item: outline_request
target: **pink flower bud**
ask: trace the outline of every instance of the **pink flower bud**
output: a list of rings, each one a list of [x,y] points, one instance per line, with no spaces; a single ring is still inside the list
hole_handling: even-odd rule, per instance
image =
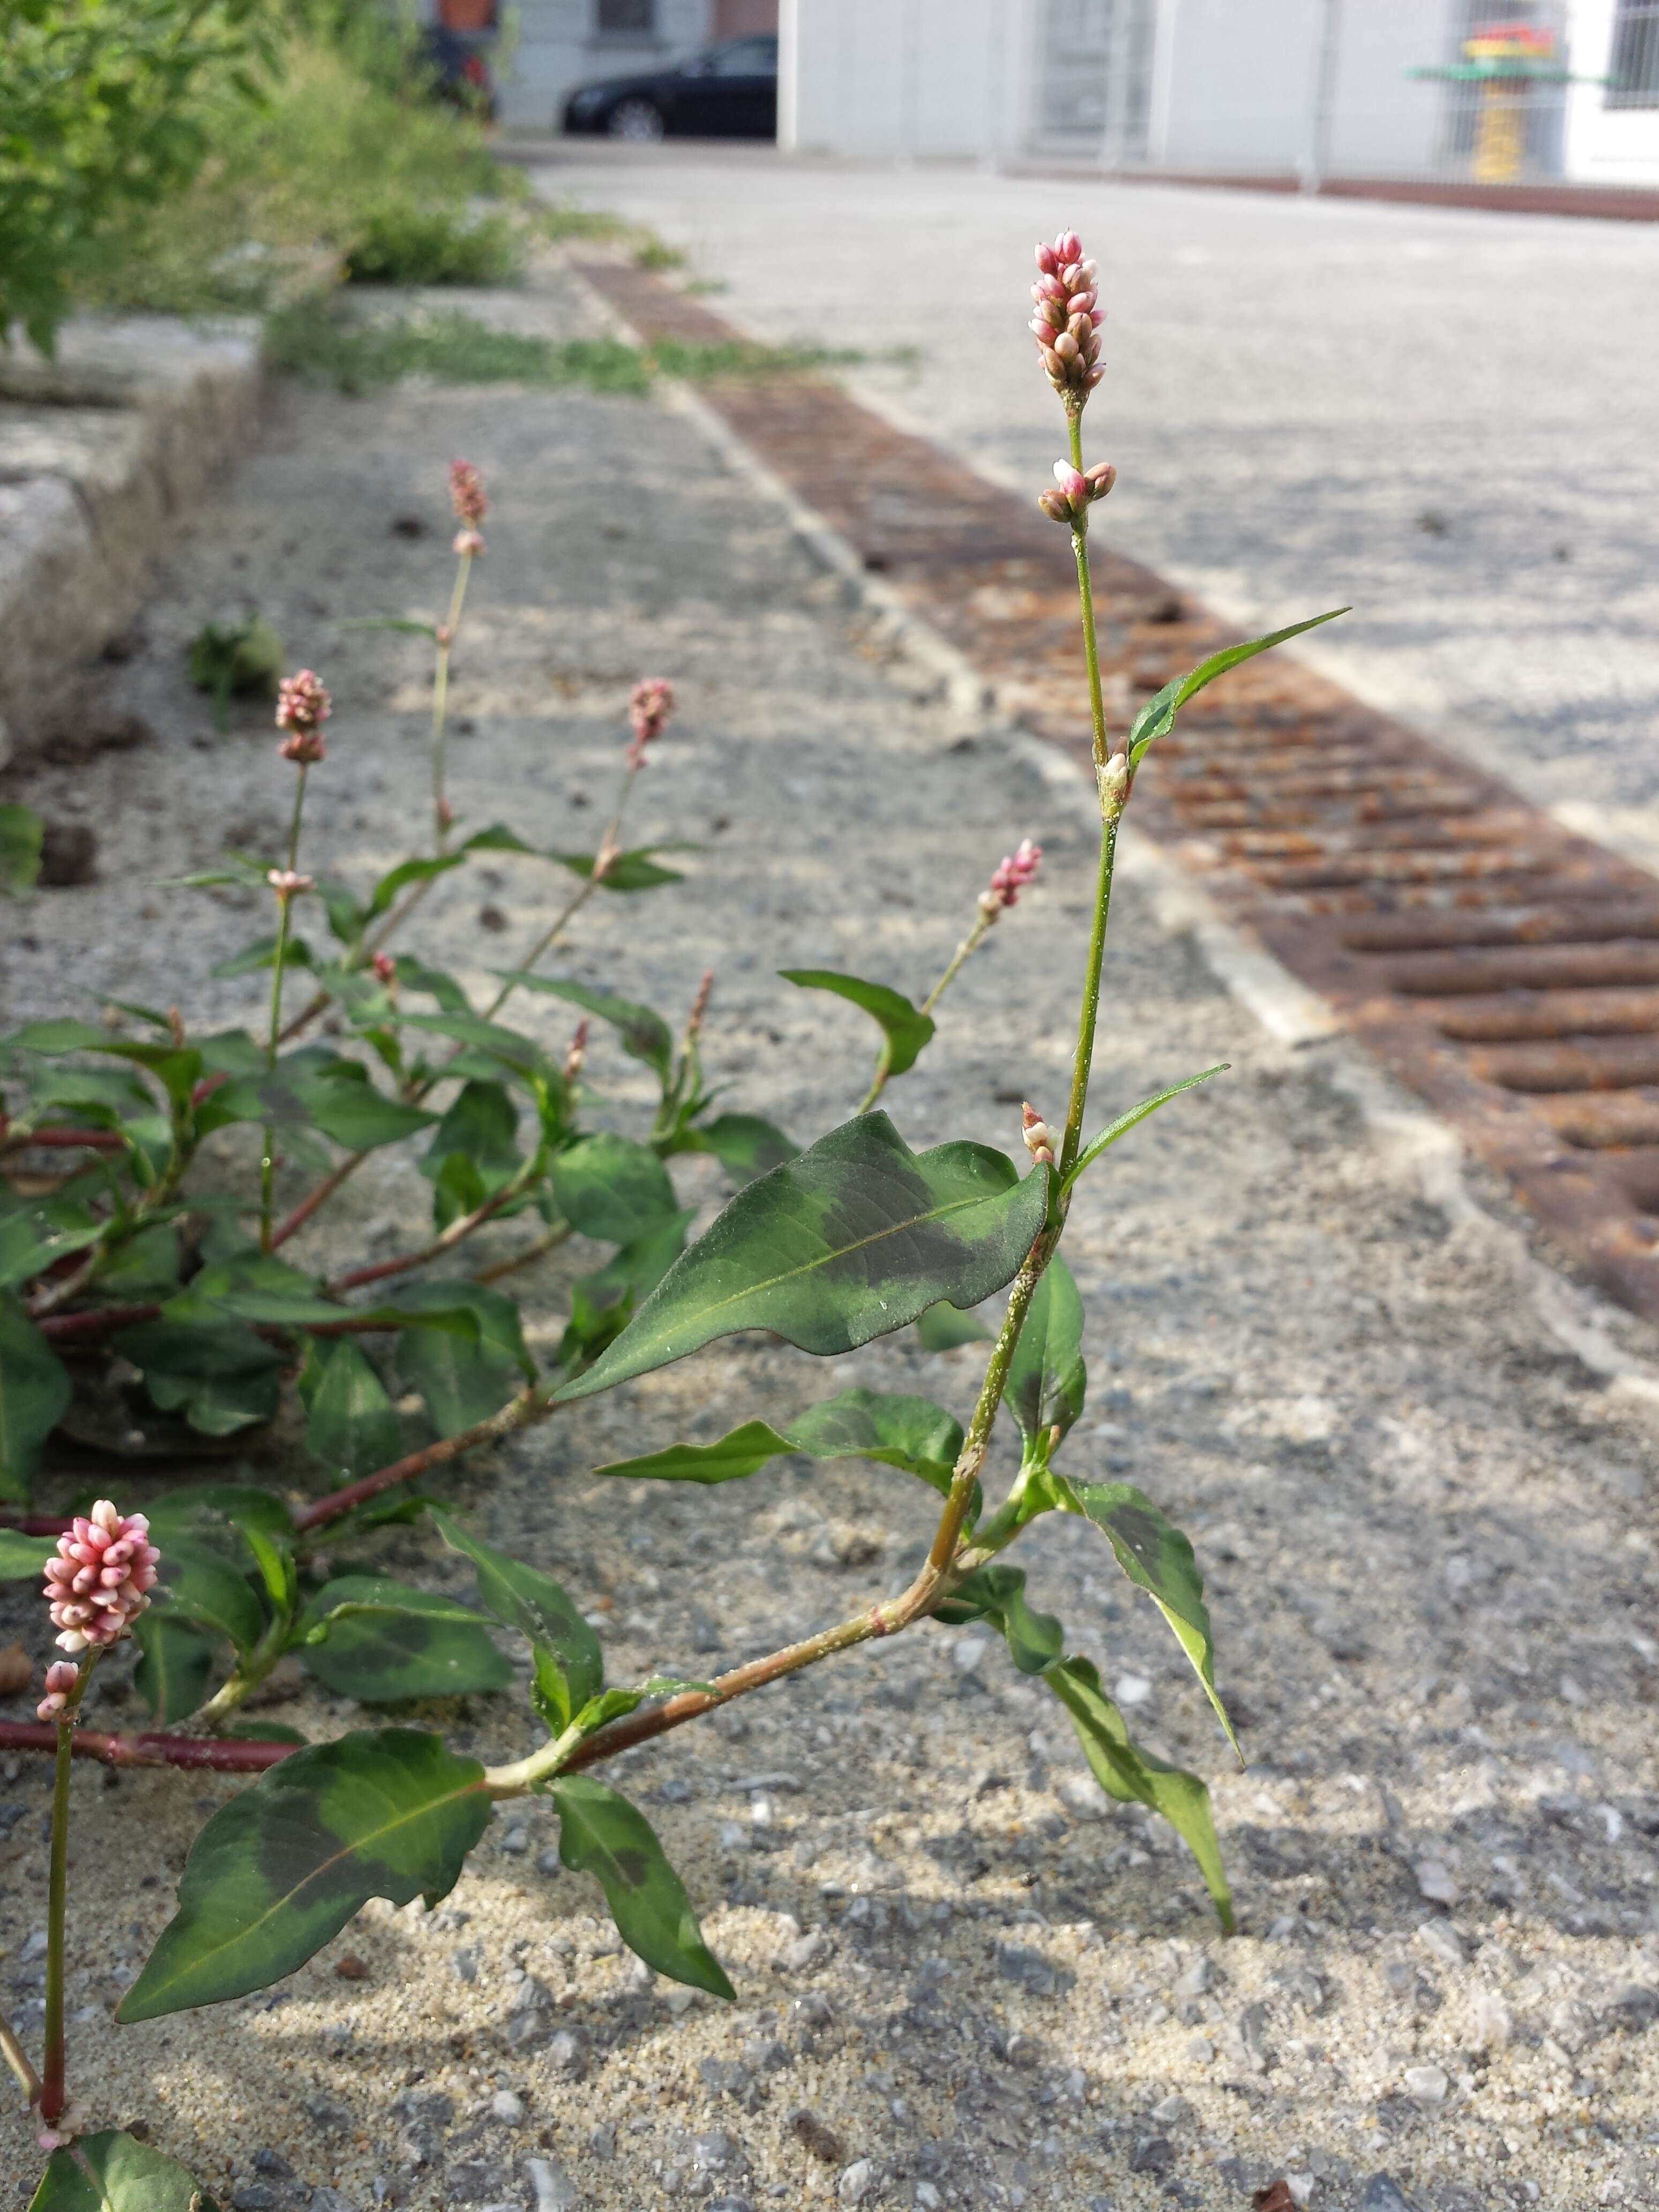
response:
[[[1096,371],[1099,356],[1098,328],[1104,317],[1098,303],[1098,265],[1084,257],[1081,243],[1074,232],[1062,232],[1051,245],[1037,247],[1037,261],[1041,275],[1033,292],[1038,312],[1031,325],[1046,373],[1073,416],[1079,412],[1090,391],[1102,380]]]
[[[1085,503],[1090,496],[1090,485],[1087,477],[1066,461],[1060,460],[1054,465],[1053,472],[1057,484],[1068,501],[1074,504]]]
[[[565,1082],[570,1085],[576,1081],[585,1063],[590,1023],[584,1018],[577,1026],[567,1051],[562,1071]]]
[[[468,530],[476,532],[488,512],[488,502],[483,490],[480,472],[475,465],[465,460],[458,459],[451,463],[449,472],[449,487],[453,509],[457,518]]]
[[[397,979],[396,960],[383,950],[374,955],[370,964],[373,973],[383,988],[390,988]]]
[[[1035,1164],[1052,1164],[1054,1158],[1052,1132],[1028,1101],[1022,1105],[1022,1137]]]
[[[267,880],[280,901],[285,902],[293,897],[314,890],[314,878],[295,871],[273,869],[267,872]]]
[[[282,757],[298,764],[312,765],[325,758],[325,746],[319,731],[331,712],[331,695],[314,672],[306,668],[283,680],[279,686],[275,720],[276,726],[289,733],[278,750]]]
[[[483,554],[485,548],[483,538],[476,529],[464,529],[457,532],[453,543],[453,550],[458,556],[477,557]]]
[[[140,1513],[125,1517],[107,1500],[95,1504],[89,1516],[77,1517],[58,1542],[56,1554],[46,1563],[45,1588],[60,1649],[72,1654],[114,1644],[128,1632],[133,1620],[148,1607],[160,1554],[148,1539],[149,1520]],[[48,1697],[61,1694],[52,1683],[57,1666],[47,1677]]]
[[[652,678],[641,679],[634,688],[629,704],[629,715],[634,735],[626,757],[629,769],[636,769],[643,763],[647,748],[660,736],[677,705],[673,687],[665,678]]]
[[[56,1662],[47,1668],[45,1681],[45,1695],[37,1707],[38,1717],[42,1722],[54,1723],[62,1716],[80,1679],[80,1669],[73,1662]]]
[[[1073,520],[1071,507],[1063,495],[1056,490],[1045,490],[1037,495],[1037,504],[1046,516],[1057,523],[1067,525]]]
[[[1006,855],[994,873],[987,893],[981,897],[981,909],[989,912],[988,901],[998,909],[1011,908],[1018,902],[1019,891],[1035,878],[1042,860],[1042,848],[1030,839],[1025,839],[1012,856]]]
[[[693,1039],[700,1034],[707,1012],[714,980],[714,971],[711,969],[704,972],[692,1006],[687,1025],[687,1036]]]
[[[1053,275],[1059,265],[1052,248],[1046,244],[1039,243],[1036,249],[1036,264],[1044,275]]]
[[[1066,231],[1058,234],[1054,243],[1054,254],[1056,263],[1062,266],[1076,264],[1081,261],[1083,255],[1081,241],[1074,232]]]

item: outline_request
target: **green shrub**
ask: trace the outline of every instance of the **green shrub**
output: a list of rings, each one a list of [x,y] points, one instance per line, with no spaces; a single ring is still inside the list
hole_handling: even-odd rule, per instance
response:
[[[422,203],[398,195],[365,210],[359,234],[346,254],[346,272],[353,281],[425,285],[457,284],[493,285],[513,282],[521,274],[524,247],[523,227],[505,213]]]

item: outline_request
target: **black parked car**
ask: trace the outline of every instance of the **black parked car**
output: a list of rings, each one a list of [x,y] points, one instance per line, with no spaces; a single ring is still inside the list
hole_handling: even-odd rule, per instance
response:
[[[667,133],[774,139],[776,134],[778,41],[775,36],[747,36],[711,46],[660,71],[601,80],[576,88],[567,100],[562,121],[566,132],[602,132],[620,140],[659,141]]]

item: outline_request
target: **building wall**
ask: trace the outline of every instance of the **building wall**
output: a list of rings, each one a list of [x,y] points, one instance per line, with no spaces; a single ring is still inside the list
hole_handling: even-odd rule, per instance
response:
[[[501,120],[512,130],[556,131],[563,100],[574,86],[591,79],[660,67],[713,36],[714,0],[654,0],[655,31],[650,33],[601,35],[598,31],[599,0],[517,0],[510,12],[510,33],[498,78]]]
[[[876,158],[978,159],[1017,149],[1026,97],[1028,33],[1036,0],[783,0],[781,10],[780,141],[788,148]]]
[[[1652,185],[1659,183],[1659,107],[1607,107],[1605,88],[1594,82],[1572,86],[1568,96],[1566,126],[1566,168],[1574,181],[1602,185]],[[1611,66],[1616,0],[1576,0],[1571,21],[1571,58],[1574,71],[1591,77],[1607,75]]]

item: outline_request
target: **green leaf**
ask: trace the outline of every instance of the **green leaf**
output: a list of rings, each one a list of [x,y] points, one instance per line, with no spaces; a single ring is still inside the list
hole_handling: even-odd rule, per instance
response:
[[[365,617],[349,620],[339,626],[345,630],[380,630],[422,635],[435,642],[438,633],[435,626],[430,623],[411,618]],[[471,839],[467,841],[469,847],[478,841]]]
[[[1047,1681],[1069,1712],[1091,1770],[1107,1794],[1120,1802],[1139,1802],[1154,1809],[1176,1828],[1195,1858],[1224,1929],[1231,1933],[1234,1919],[1231,1893],[1215,1833],[1208,1790],[1201,1779],[1160,1759],[1133,1743],[1120,1711],[1104,1692],[1097,1668],[1085,1658],[1060,1660],[1047,1674]]]
[[[0,1290],[24,1285],[56,1261],[97,1243],[106,1224],[85,1203],[62,1195],[32,1205],[21,1206],[0,1219]]]
[[[660,866],[651,855],[663,850],[695,849],[678,842],[629,850],[617,856],[601,880],[600,888],[610,892],[628,893],[642,891],[684,879],[679,872]],[[585,880],[592,877],[596,855],[587,853],[550,853],[547,856]]]
[[[585,1739],[615,1720],[628,1717],[645,1703],[692,1692],[713,1694],[713,1686],[707,1682],[672,1677],[654,1676],[640,1685],[604,1690],[578,1712],[574,1723]]]
[[[261,1990],[292,1972],[338,1932],[372,1896],[401,1906],[421,1896],[433,1905],[449,1892],[490,1818],[481,1764],[450,1753],[434,1735],[404,1729],[356,1733],[287,1758],[215,1814],[195,1840],[181,1881],[179,1909],[115,2015],[123,2024],[147,2020]]]
[[[558,1734],[603,1686],[603,1657],[597,1635],[562,1587],[550,1577],[477,1540],[447,1514],[433,1508],[430,1517],[447,1543],[473,1562],[482,1602],[496,1619],[529,1639],[536,1662],[536,1703],[549,1727]]]
[[[744,1328],[769,1329],[799,1348],[822,1356],[842,1352],[906,1325],[939,1299],[971,1307],[1012,1279],[1048,1216],[1052,1171],[1036,1170],[1022,1181],[1006,1156],[984,1146],[957,1142],[915,1155],[884,1113],[860,1115],[738,1193],[704,1235],[672,1267],[629,1327],[593,1366],[556,1394],[562,1401],[590,1395],[679,1358],[715,1339]]]
[[[166,1222],[145,1229],[117,1246],[98,1275],[100,1294],[115,1302],[167,1297],[177,1290],[184,1261],[184,1246],[177,1227]]]
[[[496,971],[506,982],[572,1002],[615,1026],[624,1052],[651,1066],[664,1082],[669,1078],[673,1049],[672,1036],[665,1022],[653,1010],[600,988],[568,979],[547,977],[526,970]]]
[[[915,1334],[921,1348],[929,1352],[943,1352],[969,1344],[993,1341],[994,1333],[971,1314],[960,1313],[950,1304],[942,1303],[926,1309],[915,1324]]]
[[[207,1436],[225,1436],[252,1424],[273,1419],[278,1407],[283,1356],[243,1323],[232,1321],[215,1328],[159,1320],[123,1332],[113,1341],[113,1348],[142,1370],[150,1399],[164,1412],[182,1412],[189,1425]]]
[[[239,952],[214,965],[209,972],[216,979],[228,980],[274,967],[278,939],[274,932],[253,942]],[[284,967],[312,968],[315,963],[309,946],[304,939],[290,934],[284,947]]]
[[[73,2146],[54,2149],[27,2212],[218,2212],[216,2203],[175,2161],[125,2133],[111,2130],[79,2139]]]
[[[410,859],[392,868],[380,878],[371,895],[367,911],[371,921],[389,910],[403,890],[412,884],[426,883],[464,864],[465,854],[459,852],[441,856]]]
[[[791,1448],[824,1460],[856,1456],[895,1467],[921,1477],[935,1488],[948,1490],[951,1474],[963,1442],[963,1426],[949,1413],[925,1397],[855,1388],[816,1404],[791,1422],[784,1432]]]
[[[624,1246],[634,1244],[679,1208],[673,1186],[661,1162],[649,1148],[619,1134],[606,1132],[586,1138],[556,1156],[551,1167],[552,1192],[561,1213],[582,1235]]]
[[[471,1081],[463,1085],[433,1133],[431,1144],[420,1162],[420,1172],[434,1184],[434,1223],[440,1231],[474,1211],[521,1170],[525,1162],[515,1141],[520,1110],[504,1084],[490,1081]]]
[[[948,1626],[961,1626],[977,1620],[988,1620],[1006,1639],[1014,1664],[1023,1674],[1043,1674],[1061,1656],[1065,1638],[1062,1624],[1054,1616],[1035,1611],[1024,1597],[1026,1575],[1023,1570],[994,1563],[967,1577],[936,1610],[936,1617]]]
[[[802,969],[778,971],[783,978],[801,988],[830,992],[850,1001],[872,1016],[884,1034],[878,1071],[890,1079],[908,1071],[935,1033],[935,1022],[896,990],[837,971]]]
[[[678,1443],[655,1453],[602,1465],[593,1471],[599,1475],[637,1479],[687,1480],[708,1486],[750,1477],[774,1458],[794,1450],[786,1437],[763,1420],[753,1420],[740,1426],[714,1443],[705,1445]]]
[[[476,1613],[452,1600],[375,1576],[346,1576],[329,1583],[311,1599],[300,1622],[296,1638],[304,1662],[329,1688],[367,1704],[496,1691],[510,1686],[514,1672]]]
[[[394,1310],[434,1319],[459,1307],[470,1311],[477,1322],[477,1336],[465,1335],[446,1328],[409,1328],[398,1339],[396,1357],[399,1376],[422,1397],[440,1437],[452,1437],[491,1416],[534,1375],[534,1365],[525,1346],[518,1307],[506,1294],[461,1281],[434,1281],[404,1285],[395,1295]]]
[[[800,1149],[784,1133],[762,1117],[741,1114],[724,1114],[690,1130],[690,1148],[714,1153],[726,1174],[741,1185],[799,1156]]]
[[[214,1328],[228,1320],[265,1326],[297,1328],[339,1322],[351,1311],[342,1302],[324,1298],[314,1279],[272,1255],[250,1246],[200,1270],[184,1291],[163,1306],[161,1319],[163,1325]]]
[[[1108,1536],[1121,1567],[1131,1581],[1152,1596],[1196,1671],[1231,1745],[1243,1761],[1242,1751],[1213,1680],[1213,1651],[1210,1618],[1203,1596],[1204,1582],[1189,1540],[1142,1492],[1130,1485],[1070,1482],[1067,1486],[1084,1515]]]
[[[0,1498],[22,1502],[27,1500],[32,1479],[39,1466],[47,1437],[70,1407],[72,1392],[68,1373],[15,1296],[0,1290]]]
[[[278,1546],[290,1546],[294,1538],[292,1516],[286,1504],[275,1494],[252,1486],[213,1483],[191,1486],[163,1495],[147,1508],[153,1541],[161,1547],[179,1536],[204,1545],[245,1568],[251,1561],[246,1536],[256,1533]]]
[[[445,1012],[435,1015],[402,1014],[399,1018],[404,1027],[431,1031],[451,1038],[473,1052],[540,1080],[553,1081],[559,1079],[540,1046],[523,1034],[472,1013]]]
[[[232,1122],[262,1121],[285,1129],[312,1127],[350,1151],[366,1151],[398,1141],[433,1125],[435,1115],[377,1091],[361,1063],[337,1057],[325,1066],[295,1064],[300,1055],[291,1055],[273,1072],[236,1075],[213,1092],[197,1112],[197,1128],[203,1136]]]
[[[49,1537],[32,1537],[9,1528],[0,1528],[0,1581],[42,1577],[46,1561],[55,1554],[56,1541]]]
[[[213,1692],[218,1665],[219,1641],[171,1612],[153,1607],[138,1618],[133,1632],[141,1653],[134,1671],[134,1683],[157,1727],[173,1727],[198,1711]]]
[[[349,1339],[341,1338],[328,1351],[309,1402],[307,1442],[311,1454],[340,1480],[352,1480],[395,1462],[403,1454],[402,1430],[392,1402],[372,1364]]]
[[[208,1546],[195,1540],[173,1536],[162,1551],[157,1567],[156,1610],[181,1616],[208,1633],[227,1638],[243,1654],[251,1650],[265,1631],[265,1611],[246,1577]]]
[[[1200,690],[1231,668],[1292,637],[1319,626],[1350,611],[1346,605],[1298,623],[1255,640],[1230,647],[1210,656],[1184,677],[1172,680],[1145,704],[1133,719],[1128,734],[1128,756],[1132,772],[1152,743],[1170,731],[1181,708]]]
[[[1091,1164],[1119,1139],[1166,1103],[1229,1069],[1231,1063],[1220,1063],[1146,1099],[1114,1121],[1083,1149],[1062,1187],[1069,1191]]]
[[[1027,1455],[1047,1458],[1048,1429],[1058,1426],[1063,1437],[1079,1417],[1085,1403],[1085,1370],[1081,1351],[1084,1310],[1075,1281],[1063,1261],[1055,1255],[1044,1273],[1030,1303],[1009,1370],[1006,1397],[1024,1438]]]
[[[548,1790],[560,1817],[560,1856],[567,1869],[591,1873],[599,1881],[618,1932],[629,1948],[650,1966],[671,1978],[730,2000],[736,1996],[730,1981],[706,1943],[681,1881],[670,1864],[651,1826],[633,1805],[611,1789],[583,1775],[556,1778]]]
[[[30,890],[39,876],[44,827],[40,817],[20,805],[0,805],[0,893],[18,896]]]

